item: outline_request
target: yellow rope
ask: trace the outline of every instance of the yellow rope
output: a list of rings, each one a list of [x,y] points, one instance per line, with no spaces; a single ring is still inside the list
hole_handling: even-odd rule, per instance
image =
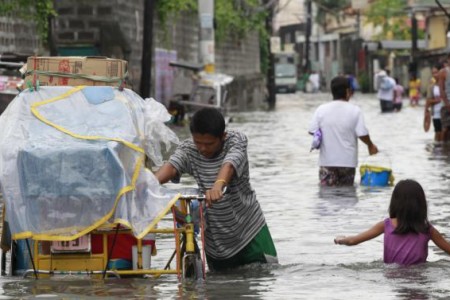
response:
[[[38,234],[34,234],[30,231],[22,232],[13,235],[13,239],[17,239],[32,238],[36,240],[50,240],[54,241],[71,240],[81,237],[104,223],[110,218],[111,218],[117,206],[119,199],[126,193],[134,190],[137,179],[145,160],[145,153],[144,149],[120,138],[111,138],[99,136],[87,136],[74,133],[48,120],[39,113],[38,107],[65,99],[71,95],[82,90],[86,86],[78,86],[59,96],[39,102],[33,103],[31,106],[31,111],[35,117],[44,123],[75,138],[89,140],[107,140],[119,142],[132,149],[140,153],[141,153],[135,165],[131,182],[131,184],[122,188],[117,195],[112,209],[103,217],[90,226],[75,234],[69,236],[65,235],[58,235],[48,234],[56,231]],[[74,228],[64,228],[57,231],[62,231],[71,232]]]

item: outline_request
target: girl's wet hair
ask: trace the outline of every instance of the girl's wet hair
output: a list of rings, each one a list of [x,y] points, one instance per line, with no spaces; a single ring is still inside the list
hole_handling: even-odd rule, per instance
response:
[[[409,232],[418,233],[425,233],[429,231],[429,225],[427,215],[427,206],[425,194],[423,189],[419,183],[410,179],[402,180],[397,183],[392,194],[389,210],[390,218],[397,218],[397,226],[394,232],[400,234],[411,233]]]
[[[222,137],[224,133],[225,129],[225,121],[223,116],[217,109],[213,108],[202,108],[195,113],[192,118],[190,124],[190,130],[192,135],[196,133],[201,134],[209,134],[215,137]]]

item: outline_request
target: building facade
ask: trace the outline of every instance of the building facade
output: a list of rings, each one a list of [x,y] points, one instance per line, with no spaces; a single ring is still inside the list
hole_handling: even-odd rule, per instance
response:
[[[106,0],[82,0],[78,1],[58,0],[53,3],[57,14],[51,22],[51,37],[49,44],[50,54],[64,56],[103,56],[128,60],[128,72],[129,84],[133,90],[140,91],[140,84],[151,84],[151,95],[160,102],[167,104],[173,94],[181,91],[186,92],[192,88],[191,74],[173,69],[167,63],[172,60],[184,61],[195,63],[199,63],[199,22],[198,12],[184,12],[172,17],[163,25],[154,11],[153,20],[153,38],[151,83],[140,83],[141,77],[143,41],[144,1]],[[234,109],[244,110],[265,107],[265,81],[260,69],[260,55],[259,36],[250,33],[246,38],[239,41],[226,40],[216,45],[216,72],[228,74],[236,78],[232,86],[230,104]],[[2,18],[0,22],[0,39],[5,40],[0,45],[0,52],[27,50],[29,54],[48,55],[39,48],[39,41],[34,34],[30,34],[34,24]],[[23,37],[31,37],[26,41]]]

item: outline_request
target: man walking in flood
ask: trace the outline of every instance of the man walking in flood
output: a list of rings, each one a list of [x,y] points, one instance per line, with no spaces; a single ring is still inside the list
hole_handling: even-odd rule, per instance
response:
[[[444,66],[439,72],[437,80],[437,84],[438,84],[443,105],[441,109],[441,129],[442,127],[441,135],[441,139],[445,142],[449,140],[450,118],[450,70],[449,66],[450,58],[450,54],[447,55],[447,60],[444,64]]]
[[[372,155],[378,152],[376,145],[372,143],[368,131],[366,127],[361,109],[357,106],[349,102],[352,92],[349,80],[343,76],[337,76],[331,82],[331,90],[333,97],[333,101],[321,105],[316,109],[309,127],[309,133],[313,134],[319,130],[321,131],[322,137],[320,145],[319,166],[319,177],[321,185],[326,186],[350,186],[354,184],[355,171],[358,164],[358,138],[367,145],[369,154]]]
[[[381,70],[376,74],[377,86],[377,96],[380,102],[381,113],[388,112],[394,112],[394,98],[395,94],[394,91],[396,84],[395,80],[390,76],[390,70]]]

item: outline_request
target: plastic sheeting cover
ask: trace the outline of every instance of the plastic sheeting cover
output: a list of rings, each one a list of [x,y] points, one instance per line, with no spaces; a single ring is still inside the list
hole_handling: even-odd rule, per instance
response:
[[[152,99],[143,99],[131,90],[120,91],[111,87],[43,87],[36,91],[25,91],[18,95],[0,117],[0,181],[6,206],[6,215],[14,239],[31,238],[47,240],[60,240],[76,238],[107,222],[120,223],[132,229],[135,236],[141,238],[148,232],[150,224],[167,209],[169,201],[173,202],[174,194],[160,186],[153,174],[144,167],[145,154],[157,165],[162,164],[161,142],[168,146],[179,141],[176,136],[164,123],[171,118],[165,107]]]

